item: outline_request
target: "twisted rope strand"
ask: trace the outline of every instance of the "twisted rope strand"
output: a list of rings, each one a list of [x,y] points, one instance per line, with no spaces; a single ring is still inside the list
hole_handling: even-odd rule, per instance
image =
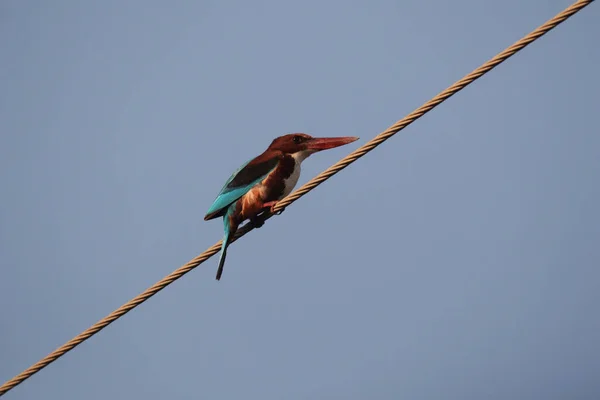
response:
[[[378,146],[452,96],[533,42],[585,7],[593,2],[593,0],[581,0],[574,3],[563,11],[473,71],[440,93],[423,105],[397,122],[365,144],[312,179],[300,188],[282,200],[274,207],[274,211],[280,211],[334,175]]]
[[[595,0],[579,0],[527,35],[451,86],[368,142],[312,179],[300,188],[279,202],[274,208],[274,212],[279,212],[355,161],[363,156],[431,110],[539,38],[594,1]],[[221,240],[202,253],[123,305],[33,365],[0,386],[0,397],[4,394],[82,343],[133,309],[149,299],[157,293],[198,266],[220,250]],[[234,242],[254,228],[249,224],[241,228],[234,237]],[[270,219],[271,215],[265,215],[264,220]]]

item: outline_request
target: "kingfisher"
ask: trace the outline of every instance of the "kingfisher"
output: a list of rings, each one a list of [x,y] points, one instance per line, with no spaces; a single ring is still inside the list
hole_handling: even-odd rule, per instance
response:
[[[358,137],[338,137],[316,138],[304,133],[293,133],[276,138],[262,154],[247,162],[237,169],[226,182],[203,219],[206,221],[223,216],[224,231],[216,279],[220,281],[228,247],[241,222],[248,220],[259,228],[263,223],[256,217],[267,211],[273,213],[276,203],[291,193],[299,178],[302,162],[311,155],[322,150],[330,149],[351,143],[359,139]]]

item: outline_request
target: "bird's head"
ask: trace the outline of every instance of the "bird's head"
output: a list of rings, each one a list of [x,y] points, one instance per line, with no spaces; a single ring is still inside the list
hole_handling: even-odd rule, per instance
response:
[[[303,159],[316,152],[337,147],[351,143],[359,139],[358,137],[339,137],[317,138],[311,136],[303,133],[295,133],[293,134],[289,134],[275,138],[269,147],[269,150],[281,151],[282,153],[297,156]]]

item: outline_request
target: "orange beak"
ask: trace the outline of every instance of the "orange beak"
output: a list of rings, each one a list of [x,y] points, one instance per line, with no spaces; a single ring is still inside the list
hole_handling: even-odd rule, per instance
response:
[[[316,151],[320,151],[337,147],[351,143],[359,139],[358,137],[333,137],[329,138],[312,138],[306,142],[307,150]]]

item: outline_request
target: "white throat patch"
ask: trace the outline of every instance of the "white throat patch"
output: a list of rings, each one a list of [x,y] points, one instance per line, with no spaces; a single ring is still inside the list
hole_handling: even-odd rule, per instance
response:
[[[300,152],[294,153],[292,156],[295,161],[294,169],[291,175],[284,181],[285,187],[282,197],[280,199],[290,194],[299,180],[301,169],[301,163],[314,152],[306,150]]]

